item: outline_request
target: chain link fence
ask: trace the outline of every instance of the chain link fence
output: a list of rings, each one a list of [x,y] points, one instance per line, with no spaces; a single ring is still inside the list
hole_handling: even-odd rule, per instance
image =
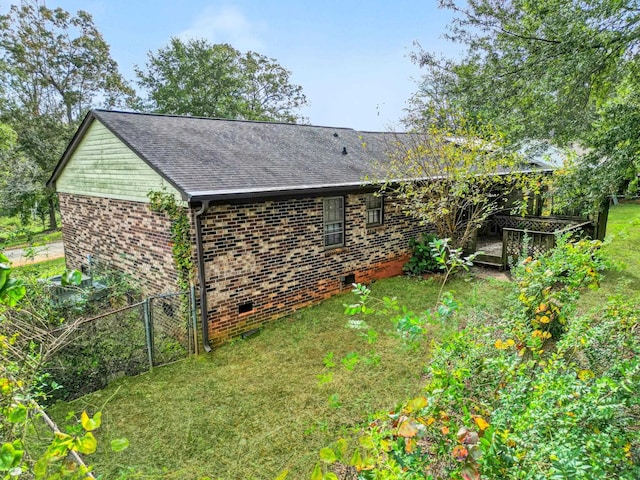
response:
[[[66,337],[59,348],[46,363],[46,382],[54,388],[50,399],[55,400],[69,400],[106,387],[112,381],[123,376],[137,375],[158,366],[182,359],[196,352],[195,331],[196,317],[194,305],[194,291],[155,296],[91,318],[79,319],[51,333],[59,338]]]
[[[153,366],[166,364],[178,360],[195,352],[194,332],[195,318],[193,304],[193,296],[188,292],[161,295],[149,298],[147,307],[148,327],[150,343],[148,347],[149,352],[149,364]]]

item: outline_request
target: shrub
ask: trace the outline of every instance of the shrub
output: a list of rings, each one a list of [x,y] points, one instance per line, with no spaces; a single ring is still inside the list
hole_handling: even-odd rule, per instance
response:
[[[605,269],[610,264],[600,253],[601,241],[580,240],[574,243],[570,242],[568,236],[560,236],[557,241],[557,247],[546,254],[534,259],[528,257],[511,270],[515,283],[511,300],[512,310],[505,320],[516,323],[526,329],[539,330],[543,336],[557,338],[566,330],[568,320],[573,315],[575,304],[582,288],[598,288],[602,276],[599,272]]]
[[[26,434],[33,430],[32,420],[41,416],[47,419],[46,415],[36,401],[42,400],[43,396],[38,387],[43,349],[33,348],[22,349],[18,343],[25,330],[16,329],[0,335],[0,440],[0,476],[5,479],[16,478],[29,478],[42,479],[65,478],[71,480],[78,480],[88,478],[89,469],[77,454],[93,454],[98,444],[92,432],[100,427],[101,415],[98,411],[92,419],[83,411],[77,425],[69,433],[57,432],[46,438],[44,450],[39,452],[32,435]],[[23,282],[12,278],[8,259],[0,253],[0,324],[4,328],[8,323],[9,311],[19,307],[27,291]]]
[[[433,233],[423,233],[419,239],[414,238],[409,241],[409,245],[413,250],[412,258],[403,266],[403,270],[409,274],[414,275],[421,275],[428,272],[437,272],[442,270],[442,266],[437,260],[434,255],[430,243],[437,239],[437,238]]]
[[[361,430],[357,444],[348,449],[343,441],[324,450],[314,475],[319,478],[338,460],[357,469],[359,479],[489,478],[542,479],[640,478],[640,435],[636,426],[640,423],[640,345],[638,307],[616,298],[591,315],[575,317],[575,303],[582,288],[597,285],[605,263],[597,242],[582,241],[572,244],[561,238],[558,248],[536,260],[528,259],[516,268],[511,302],[502,319],[479,315],[441,344],[434,346],[423,394],[404,403],[391,412],[378,414]]]
[[[32,275],[25,276],[23,281],[26,291],[19,308],[8,309],[3,313],[4,321],[0,323],[0,335],[8,336],[17,331],[21,333],[14,341],[15,354],[25,355],[32,351],[39,353],[33,367],[39,372],[35,386],[47,395],[38,401],[44,406],[59,400],[68,400],[105,387],[109,381],[124,374],[133,375],[148,370],[148,361],[142,307],[125,311],[119,309],[112,315],[103,314],[125,305],[133,289],[127,278],[118,272],[93,264],[92,278],[99,281],[103,289],[94,289],[92,285],[81,286],[82,275],[78,272],[65,272],[61,277],[61,285],[54,287]],[[95,321],[87,320],[102,314],[102,318]]]

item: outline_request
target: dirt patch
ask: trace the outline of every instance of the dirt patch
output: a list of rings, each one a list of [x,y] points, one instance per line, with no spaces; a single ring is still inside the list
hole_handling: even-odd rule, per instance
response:
[[[507,282],[511,282],[512,278],[508,270],[500,270],[496,268],[486,267],[477,265],[470,268],[470,273],[477,278],[483,279],[490,278],[498,280]]]

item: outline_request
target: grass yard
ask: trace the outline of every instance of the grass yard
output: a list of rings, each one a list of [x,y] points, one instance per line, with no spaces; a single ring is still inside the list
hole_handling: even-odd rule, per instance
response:
[[[13,267],[13,274],[17,278],[23,278],[27,277],[36,278],[45,278],[61,274],[63,273],[66,267],[65,262],[65,258],[59,258],[57,259],[49,260],[37,263],[26,264],[26,265]]]
[[[365,321],[380,333],[375,349],[380,358],[371,355],[373,348],[364,337],[366,331],[348,327],[349,318],[343,314],[343,304],[354,300],[352,294],[344,294],[273,323],[252,339],[236,341],[211,353],[156,369],[151,373],[134,378],[124,378],[101,391],[68,404],[58,404],[52,411],[61,424],[67,411],[103,411],[103,424],[98,433],[99,451],[90,461],[104,478],[116,478],[125,464],[138,474],[128,478],[198,479],[206,476],[216,479],[273,479],[287,468],[290,479],[307,478],[317,460],[318,450],[367,418],[367,414],[387,408],[421,391],[423,366],[428,359],[428,345],[413,354],[401,348],[399,340],[387,333],[390,326],[382,317],[368,316]],[[438,289],[434,281],[393,278],[374,284],[374,294],[396,296],[416,310],[433,303]],[[451,288],[459,292],[458,299],[470,308],[500,310],[504,283],[493,280],[467,282],[461,279],[451,283]],[[317,376],[328,372],[322,361],[330,351],[334,354],[333,382],[320,385]],[[108,450],[111,439],[128,437],[131,447],[116,455]],[[351,352],[358,352],[360,361],[351,372],[340,361]],[[445,335],[449,326],[434,330],[434,337]]]
[[[302,310],[267,327],[255,338],[237,341],[211,353],[163,367],[138,377],[121,379],[104,390],[67,404],[57,404],[51,411],[61,425],[68,411],[103,411],[103,424],[97,434],[100,449],[89,461],[103,478],[116,478],[125,471],[128,478],[161,479],[273,479],[284,470],[288,470],[290,479],[308,479],[322,447],[366,421],[369,413],[390,408],[396,404],[419,393],[424,382],[424,366],[429,360],[428,344],[416,352],[407,352],[389,332],[391,325],[383,317],[368,316],[365,321],[381,334],[373,347],[365,339],[366,331],[349,327],[350,318],[343,314],[343,304],[353,301],[351,294],[343,294],[315,307]],[[600,290],[586,292],[579,306],[585,312],[615,294],[640,299],[640,204],[624,204],[611,209],[606,251],[620,264],[617,271],[608,272]],[[466,279],[458,278],[449,285],[461,305],[460,319],[483,314],[499,318],[508,284],[495,280]],[[401,303],[416,311],[433,305],[438,286],[434,281],[396,278],[374,283],[374,296],[397,296]],[[317,377],[328,372],[323,360],[333,351],[333,381],[321,385]],[[108,447],[112,439],[127,437],[131,446],[121,453],[112,453]],[[349,352],[357,352],[359,360],[351,372],[340,362]],[[432,339],[443,338],[458,325],[434,327]],[[374,348],[380,358],[371,355]]]
[[[633,203],[624,203],[611,208],[607,229],[607,240],[603,248],[606,253],[615,262],[615,269],[606,273],[600,289],[587,291],[581,298],[581,307],[583,311],[602,304],[613,295],[617,295],[640,302],[640,200]]]
[[[18,217],[0,217],[0,249],[18,248],[33,245],[40,245],[62,240],[62,233],[59,229],[54,231],[49,230],[36,221],[28,225],[23,225]],[[57,217],[58,226],[60,223],[59,214]]]

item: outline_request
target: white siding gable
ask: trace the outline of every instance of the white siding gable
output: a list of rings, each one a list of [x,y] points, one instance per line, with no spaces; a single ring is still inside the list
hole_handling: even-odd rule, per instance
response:
[[[181,195],[172,185],[165,180],[96,119],[94,119],[56,181],[56,188],[59,192],[149,203],[147,195],[150,191],[158,191],[164,189],[175,196],[176,200],[181,201]]]

